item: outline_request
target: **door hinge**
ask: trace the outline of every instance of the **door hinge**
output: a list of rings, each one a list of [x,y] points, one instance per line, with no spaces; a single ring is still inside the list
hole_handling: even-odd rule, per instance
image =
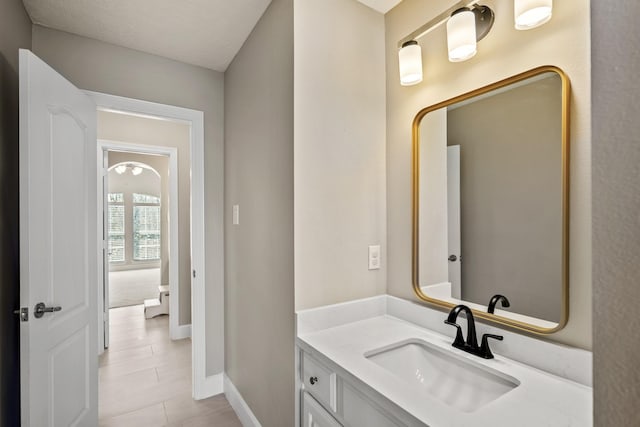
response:
[[[16,314],[20,316],[20,321],[23,322],[27,322],[28,320],[28,308],[26,307],[21,307],[20,309],[16,310],[14,310],[14,314]]]
[[[196,270],[194,270],[196,269],[192,270],[193,274],[193,278],[196,278]]]

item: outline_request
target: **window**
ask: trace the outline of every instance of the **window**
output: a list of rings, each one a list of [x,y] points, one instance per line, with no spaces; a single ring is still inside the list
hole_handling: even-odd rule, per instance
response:
[[[125,233],[124,210],[124,202],[123,193],[108,193],[108,256],[109,262],[125,262]]]
[[[161,225],[160,214],[160,198],[155,196],[133,193],[133,259],[136,261],[160,260]]]

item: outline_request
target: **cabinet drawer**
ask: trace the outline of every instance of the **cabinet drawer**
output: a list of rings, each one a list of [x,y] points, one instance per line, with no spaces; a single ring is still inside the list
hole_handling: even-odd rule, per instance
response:
[[[302,422],[302,427],[342,427],[329,413],[306,392],[303,392],[303,399]]]
[[[329,408],[334,412],[336,411],[336,374],[306,353],[302,352],[302,380],[305,390],[315,397],[318,401]]]

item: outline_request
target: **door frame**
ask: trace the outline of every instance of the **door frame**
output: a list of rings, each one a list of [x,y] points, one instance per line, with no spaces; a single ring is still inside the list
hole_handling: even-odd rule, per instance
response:
[[[85,91],[95,102],[99,111],[108,111],[191,124],[190,140],[191,192],[191,302],[192,378],[192,394],[195,399],[202,399],[222,391],[222,375],[206,378],[206,329],[205,257],[204,188],[204,112],[191,109],[90,91]],[[96,157],[99,166],[103,165],[102,150],[97,150]],[[97,183],[102,187],[101,177]],[[103,264],[101,259],[99,265]],[[102,314],[98,313],[101,319]]]
[[[191,325],[179,325],[179,290],[178,286],[179,280],[179,247],[178,240],[179,236],[178,197],[179,193],[178,182],[178,152],[176,147],[157,146],[144,144],[138,144],[109,140],[98,139],[98,143],[101,153],[112,151],[140,154],[160,155],[168,157],[169,169],[169,279],[170,302],[169,307],[169,335],[172,340],[184,339],[191,336]],[[99,351],[104,348],[104,319],[99,325]],[[105,291],[100,309],[102,313],[106,312],[107,296]],[[105,194],[101,194],[98,209],[102,213]],[[104,166],[98,174],[100,181],[106,171]],[[103,222],[103,228],[107,225]],[[103,260],[103,269],[105,264]]]

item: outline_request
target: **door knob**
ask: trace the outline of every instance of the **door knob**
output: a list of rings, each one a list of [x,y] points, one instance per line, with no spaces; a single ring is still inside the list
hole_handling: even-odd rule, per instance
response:
[[[59,306],[47,307],[44,303],[40,302],[34,307],[34,317],[39,318],[44,317],[42,316],[46,313],[57,312],[62,310],[62,307]]]
[[[457,259],[456,255],[450,255],[448,258],[449,261],[451,262],[455,262]]]

